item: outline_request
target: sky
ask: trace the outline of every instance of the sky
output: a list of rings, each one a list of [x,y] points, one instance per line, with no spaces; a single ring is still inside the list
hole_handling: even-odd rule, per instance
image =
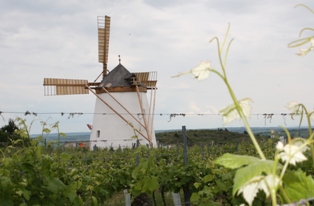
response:
[[[229,40],[234,38],[229,51],[226,70],[230,84],[239,100],[247,97],[252,99],[252,114],[249,120],[250,125],[256,127],[298,126],[299,121],[298,117],[291,119],[289,115],[283,116],[282,113],[288,114],[287,104],[292,101],[303,103],[311,112],[314,107],[312,94],[314,72],[313,67],[313,52],[303,57],[297,56],[298,48],[288,48],[288,43],[298,39],[300,30],[306,27],[313,27],[314,15],[303,7],[294,8],[298,4],[305,4],[314,10],[314,2],[310,0],[266,0],[262,1],[240,0],[196,0],[192,1],[184,0],[65,0],[1,0],[0,5],[0,65],[1,69],[0,82],[0,127],[6,125],[9,119],[19,117],[26,119],[27,124],[32,124],[31,133],[36,134],[41,133],[41,121],[51,124],[59,121],[60,132],[88,132],[87,124],[92,122],[96,97],[92,94],[86,95],[44,96],[43,78],[66,78],[94,80],[102,70],[102,64],[98,63],[97,16],[109,15],[111,19],[108,70],[114,68],[119,62],[118,54],[121,56],[121,63],[131,72],[158,71],[157,93],[154,126],[155,130],[180,129],[185,125],[187,129],[218,128],[224,126],[219,111],[232,103],[228,90],[222,80],[216,74],[210,74],[208,79],[202,81],[194,80],[190,74],[179,78],[170,78],[178,73],[190,70],[203,61],[210,61],[213,68],[221,72],[216,42],[209,42],[213,37],[217,37],[222,41],[230,22]],[[241,120],[236,120],[225,127],[243,127]],[[185,114],[177,116],[170,118],[170,114]],[[305,31],[304,36],[314,35]]]

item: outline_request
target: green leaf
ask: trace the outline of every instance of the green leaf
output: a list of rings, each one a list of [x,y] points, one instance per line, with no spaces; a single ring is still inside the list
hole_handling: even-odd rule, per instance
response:
[[[82,185],[82,182],[80,181],[75,181],[73,182],[67,186],[67,191],[75,191],[79,189]]]
[[[221,179],[224,180],[231,180],[233,176],[233,173],[229,172],[230,173],[223,174],[221,175]]]
[[[194,186],[197,190],[199,187],[200,185],[201,187],[201,183],[196,183],[198,182],[194,183]]]
[[[20,139],[17,140],[11,142],[13,143],[11,144],[15,145],[23,141]]]
[[[42,132],[48,134],[52,131],[51,130],[47,128],[44,128]]]
[[[66,134],[61,132],[58,134],[62,137],[66,138]]]
[[[142,190],[142,192],[149,192],[149,194],[153,192],[154,191],[159,188],[159,183],[158,185],[157,177],[151,177],[151,178],[146,176],[143,180],[144,182]]]
[[[71,156],[69,154],[65,153],[61,153],[60,157],[62,161],[67,161],[71,159]]]
[[[47,161],[52,162],[53,160],[54,159],[50,156],[45,154],[42,154],[41,156],[44,161]]]
[[[257,159],[255,162],[245,167],[241,168],[237,170],[234,179],[233,192],[233,196],[239,190],[241,186],[256,176],[260,176],[262,173],[271,174],[273,169],[274,163],[274,162],[269,160],[265,160]]]
[[[26,200],[30,200],[29,199],[31,195],[31,191],[26,190],[22,190],[23,195]]]
[[[59,127],[58,123],[59,125],[59,121],[56,122],[50,127],[54,128],[54,129]]]
[[[11,198],[9,197],[6,199],[0,199],[0,205],[14,205],[14,204]]]
[[[71,203],[73,203],[77,196],[77,190],[81,187],[82,183],[81,181],[75,181],[73,182],[67,186],[65,193],[69,199]]]
[[[12,161],[12,158],[4,157],[3,156],[2,161],[3,165],[6,167],[8,167]]]
[[[2,176],[4,177],[0,177],[0,184],[2,188],[3,191],[4,189],[4,191],[8,189],[8,188],[11,184],[11,182],[10,178],[6,177]]]
[[[217,180],[216,183],[220,190],[221,191],[227,191],[228,189],[227,185],[223,182],[221,180]]]
[[[89,184],[86,188],[87,192],[89,189],[89,191],[93,191],[94,190],[94,186],[90,185]]]
[[[20,195],[18,196],[22,196],[27,200],[29,200],[31,193],[31,191],[25,190],[19,190],[15,192],[17,193],[16,194]]]
[[[204,182],[207,183],[213,180],[214,178],[214,176],[210,174],[208,175],[206,175],[203,179]]]
[[[63,190],[67,188],[66,187],[63,182],[59,179],[55,177],[56,178],[50,179],[48,181],[47,189],[50,191],[54,193],[58,193],[58,192]]]
[[[310,176],[306,176],[306,173],[304,172],[300,169],[296,170],[298,171],[287,171],[287,172],[284,177],[283,180],[285,186],[284,187],[286,193],[290,199],[291,202],[296,202],[301,200],[302,199],[306,199],[314,197],[314,181],[312,177]]]
[[[238,168],[244,165],[248,165],[257,162],[255,161],[260,161],[261,159],[255,157],[244,155],[236,155],[228,153],[227,153],[222,156],[218,158],[213,162],[216,164],[218,164],[223,166],[227,168],[234,169]]]
[[[68,197],[71,203],[73,203],[77,196],[77,195],[76,191],[71,191],[73,192],[68,193],[67,197]]]
[[[199,202],[200,197],[198,193],[192,193],[191,198],[190,196],[190,201],[194,203],[192,204]]]
[[[134,185],[133,189],[137,191],[141,191],[143,184],[143,183],[144,182],[140,181],[135,184]]]
[[[97,200],[94,196],[90,197],[92,198],[93,205],[97,206],[98,204]]]

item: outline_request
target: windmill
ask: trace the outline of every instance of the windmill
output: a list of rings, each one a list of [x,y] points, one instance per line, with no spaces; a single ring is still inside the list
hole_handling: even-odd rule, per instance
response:
[[[93,120],[93,124],[88,126],[91,128],[90,143],[90,148],[101,147],[99,148],[110,147],[116,148],[119,147],[132,147],[136,143],[146,144],[151,147],[156,146],[156,140],[153,126],[156,94],[157,72],[140,72],[130,73],[122,64],[119,56],[119,64],[109,72],[107,68],[109,44],[110,26],[110,17],[107,16],[103,17],[98,17],[98,42],[99,62],[103,64],[102,72],[92,83],[87,80],[77,79],[68,79],[44,78],[44,96],[63,95],[88,94],[90,92],[96,96],[96,100]]]

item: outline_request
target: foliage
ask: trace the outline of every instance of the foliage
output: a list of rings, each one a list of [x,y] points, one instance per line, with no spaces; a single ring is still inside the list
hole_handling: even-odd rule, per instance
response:
[[[1,146],[5,146],[12,145],[20,146],[23,144],[21,143],[28,145],[30,142],[30,137],[26,135],[22,135],[23,131],[23,128],[19,128],[20,124],[18,125],[16,125],[15,121],[11,119],[9,119],[8,124],[4,126],[0,129],[0,142],[2,143]]]
[[[159,186],[158,179],[154,173],[153,171],[156,169],[156,165],[155,165],[153,160],[154,156],[150,156],[147,158],[141,158],[140,162],[136,168],[132,171],[132,178],[134,183],[132,184],[131,185],[131,189],[132,193],[134,196],[138,196],[142,193],[147,193],[145,194],[151,195]],[[138,150],[133,154],[139,155],[138,154],[148,151],[147,147],[143,146],[140,147],[136,149]],[[143,154],[140,155],[143,156]]]
[[[68,150],[58,147],[45,146],[41,144],[43,136],[31,140],[29,147],[20,147],[12,146],[2,149],[0,154],[0,205],[42,205],[48,202],[52,205],[58,204],[69,205],[104,205],[113,195],[126,189],[133,195],[133,199],[137,196],[144,193],[154,199],[154,192],[159,190],[165,200],[165,193],[180,192],[187,184],[192,192],[199,193],[203,197],[210,198],[210,202],[220,202],[227,203],[233,201],[232,193],[233,171],[219,167],[213,164],[213,159],[219,156],[224,149],[236,153],[246,153],[249,146],[247,142],[238,144],[238,150],[233,144],[227,144],[223,147],[213,146],[205,148],[199,147],[189,147],[189,165],[185,166],[183,162],[183,149],[179,147],[149,149],[145,147],[140,147],[134,150],[125,148],[114,151],[107,149],[99,149],[95,151],[89,151],[85,149]],[[21,134],[26,136],[29,132],[25,120],[18,118],[19,125],[24,125]],[[211,193],[201,193],[206,186],[202,182],[211,183]],[[49,134],[51,130],[46,123],[41,122],[44,133]],[[58,130],[58,124],[54,123],[51,127]]]
[[[244,201],[241,196],[233,196],[234,191],[233,184],[240,188],[241,182],[247,181],[243,178],[239,183],[234,182],[234,178],[238,173],[231,169],[222,167],[214,163],[226,151],[230,152],[223,164],[230,164],[232,168],[251,165],[259,158],[252,144],[248,142],[241,142],[237,145],[230,142],[224,145],[213,145],[205,147],[197,146],[190,147],[188,152],[189,164],[184,166],[183,149],[180,145],[169,148],[154,148],[140,147],[136,149],[118,149],[114,151],[107,149],[99,149],[95,151],[90,151],[81,148],[72,150],[61,148],[55,148],[41,144],[42,136],[32,140],[29,147],[17,147],[11,146],[1,150],[0,163],[0,205],[44,205],[48,202],[52,205],[58,204],[69,205],[107,205],[108,200],[117,193],[126,190],[130,191],[133,200],[139,195],[146,193],[153,201],[155,191],[161,191],[164,200],[166,193],[182,191],[184,186],[188,185],[192,194],[191,201],[195,205],[238,205]],[[303,178],[307,180],[311,177],[297,173],[291,173],[289,178],[290,182],[287,193],[295,193],[297,180]],[[276,150],[272,142],[266,140],[260,143],[262,151],[269,157],[274,156]],[[264,194],[259,192],[254,201],[254,205],[263,205],[269,201]],[[307,164],[296,165],[304,171],[311,171],[312,164]],[[312,182],[309,182],[303,191],[310,190]],[[248,158],[239,155],[247,155],[255,157]],[[57,127],[56,123],[51,125]],[[237,157],[239,159],[231,159]]]

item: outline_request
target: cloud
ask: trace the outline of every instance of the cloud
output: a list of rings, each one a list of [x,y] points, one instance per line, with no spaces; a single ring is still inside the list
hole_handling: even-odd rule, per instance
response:
[[[102,65],[98,63],[97,44],[97,15],[111,15],[111,27],[108,66],[110,70],[118,64],[118,55],[121,55],[122,64],[131,71],[158,71],[156,113],[178,113],[188,111],[192,113],[217,113],[218,108],[229,105],[231,101],[224,83],[215,75],[210,75],[209,79],[201,82],[196,81],[189,76],[173,79],[172,76],[180,72],[190,70],[201,60],[211,61],[215,69],[220,70],[216,44],[208,41],[215,36],[223,39],[229,22],[231,23],[230,38],[234,38],[228,57],[227,72],[231,84],[238,98],[251,97],[254,101],[253,110],[261,113],[270,111],[276,113],[284,111],[284,106],[291,98],[312,106],[312,100],[308,94],[312,84],[312,54],[303,58],[296,57],[297,49],[288,49],[286,44],[298,38],[298,33],[302,28],[312,26],[313,17],[305,8],[294,8],[296,2],[292,0],[254,2],[249,0],[238,2],[229,0],[217,1],[181,1],[177,0],[169,1],[135,0],[102,1],[94,0],[87,2],[76,0],[64,1],[6,0],[0,2],[0,66],[2,74],[0,76],[0,111],[15,111],[54,112],[58,114],[40,114],[41,118],[45,119],[51,116],[63,126],[66,131],[88,131],[86,124],[92,122],[92,115],[83,115],[74,119],[68,119],[60,116],[61,112],[76,112],[93,113],[95,97],[91,95],[43,97],[43,78],[48,77],[86,79],[92,82],[101,71]],[[156,129],[180,127],[184,122],[194,126],[216,125],[221,121],[213,120],[213,116],[196,117],[192,120],[185,118],[177,118],[171,122],[164,116],[156,116]],[[303,2],[314,9],[313,1],[307,0]],[[259,119],[261,126],[265,125],[263,120]],[[3,113],[5,117],[13,114]],[[208,118],[206,125],[203,118]],[[279,117],[277,122],[283,123]]]
[[[200,110],[199,105],[198,107],[194,101],[191,101],[189,106],[190,112],[187,113],[192,114],[196,114],[201,113],[201,108]]]
[[[150,6],[155,8],[162,9],[169,7],[177,7],[179,5],[185,4],[189,2],[188,0],[174,0],[170,1],[166,0],[161,0],[157,1],[151,0],[144,0],[143,2],[148,5],[150,5]]]

